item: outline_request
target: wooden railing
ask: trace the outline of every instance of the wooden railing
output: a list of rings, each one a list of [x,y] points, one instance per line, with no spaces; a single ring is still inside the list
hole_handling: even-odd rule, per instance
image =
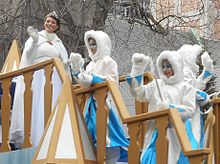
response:
[[[158,129],[157,150],[157,154],[161,154],[157,158],[157,163],[167,163],[168,146],[168,142],[166,136],[167,127],[170,119],[171,120],[176,131],[182,149],[184,153],[189,159],[190,162],[195,163],[202,163],[202,161],[209,153],[209,149],[192,150],[191,146],[189,141],[182,121],[176,109],[169,109],[161,111],[146,113],[139,114],[134,116],[130,116],[124,102],[116,83],[112,81],[108,81],[86,88],[75,89],[74,91],[78,97],[87,94],[92,93],[95,97],[98,104],[97,115],[97,163],[104,163],[105,159],[106,152],[105,148],[106,142],[106,136],[107,118],[108,112],[105,105],[105,100],[109,92],[111,93],[112,97],[117,108],[122,122],[128,125],[128,131],[130,138],[130,143],[128,151],[128,159],[130,164],[136,163],[138,164],[140,160],[140,153],[141,147],[138,140],[138,136],[140,131],[140,126],[143,121],[149,120],[153,119],[156,120],[156,128]]]
[[[214,97],[212,101],[213,105],[214,112],[213,112],[215,117],[215,121],[213,129],[213,136],[214,144],[213,142],[214,148],[214,155],[215,163],[218,164],[220,163],[220,98],[218,97]]]
[[[61,59],[53,59],[46,61],[29,67],[10,72],[5,74],[1,74],[0,76],[0,80],[2,84],[2,87],[3,93],[1,102],[2,106],[2,143],[0,148],[0,152],[10,151],[9,140],[10,115],[11,106],[11,102],[10,87],[12,79],[20,75],[23,75],[24,79],[25,86],[24,97],[24,142],[22,146],[24,148],[30,147],[32,146],[30,138],[31,124],[32,102],[32,81],[34,72],[39,70],[44,69],[45,73],[45,80],[46,78],[44,89],[44,122],[46,126],[46,124],[51,112],[52,98],[52,91],[53,93],[52,86],[52,82],[51,77],[52,79],[53,68],[55,67],[60,77],[61,81],[63,81],[66,75],[66,73],[64,69],[60,60]]]
[[[156,120],[156,126],[158,130],[157,149],[157,154],[161,154],[157,158],[157,163],[166,163],[167,159],[168,142],[166,136],[167,124],[171,121],[175,129],[180,142],[181,147],[185,155],[189,157],[190,163],[199,163],[209,154],[209,150],[207,149],[192,150],[184,128],[184,126],[179,115],[175,109],[170,109],[149,113],[147,113],[147,104],[136,102],[136,116],[130,116],[117,85],[111,81],[100,83],[88,88],[82,88],[76,85],[72,87],[72,91],[77,95],[77,100],[81,106],[80,110],[82,111],[86,97],[92,92],[96,98],[98,104],[97,115],[97,163],[104,163],[105,159],[106,149],[105,150],[107,119],[108,111],[105,105],[105,100],[109,92],[110,92],[117,108],[121,119],[123,123],[128,125],[130,139],[129,152],[129,164],[139,163],[140,155],[140,150],[142,149],[143,139],[145,132],[144,121],[153,119]],[[51,109],[52,84],[51,77],[55,66],[62,81],[65,79],[66,74],[59,59],[52,59],[35,65],[12,72],[6,71],[9,73],[0,75],[0,80],[2,83],[3,94],[2,99],[2,143],[0,148],[0,152],[10,151],[9,140],[10,112],[11,106],[11,99],[9,90],[10,90],[11,81],[15,76],[23,75],[26,87],[24,95],[25,97],[24,117],[25,131],[24,133],[25,139],[23,147],[31,147],[30,135],[32,92],[31,87],[32,77],[35,71],[42,69],[44,69],[46,78],[45,87],[45,122],[46,123],[50,115]],[[213,102],[215,108],[214,113],[216,117],[216,123],[214,126],[214,142],[216,163],[220,163],[220,131],[219,133],[220,125],[219,116],[220,99],[216,97]],[[146,84],[154,78],[151,74],[147,73],[145,76]],[[120,82],[125,81],[125,77],[120,77]]]
[[[148,104],[149,103],[145,102],[136,101],[136,99],[134,105],[135,109],[135,113],[136,115],[144,113],[147,113],[148,111]],[[138,139],[140,147],[143,148],[144,140],[146,130],[147,126],[147,122],[145,121],[146,122],[141,122],[140,126],[139,124],[139,130],[140,128],[138,135]],[[154,75],[153,74],[149,72],[145,72],[144,75],[143,84],[147,84],[153,80],[154,79]],[[119,76],[119,86],[122,82],[122,86],[123,84],[126,80],[127,76],[125,75],[126,76],[121,75],[123,76]]]

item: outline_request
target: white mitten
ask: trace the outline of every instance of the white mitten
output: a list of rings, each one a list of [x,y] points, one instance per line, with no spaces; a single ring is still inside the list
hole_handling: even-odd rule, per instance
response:
[[[192,54],[193,58],[195,58],[201,53],[203,49],[202,50],[202,46],[198,45],[193,45],[191,49],[191,54],[192,52],[191,56]]]
[[[86,87],[87,87],[91,86],[93,77],[92,75],[89,75],[84,72],[80,71],[82,72],[79,74],[79,80],[82,85]]]
[[[213,72],[213,61],[207,52],[204,52],[201,57],[202,63],[203,67],[204,65],[204,70],[206,70],[210,72]]]
[[[38,31],[36,28],[35,30],[33,26],[28,26],[27,29],[27,31],[29,35],[33,40],[33,44],[37,44],[37,43],[39,39]]]
[[[158,108],[159,110],[168,109],[169,108],[169,104],[168,101],[165,100],[158,103]]]
[[[78,73],[80,70],[80,68],[82,68],[84,64],[84,60],[80,54],[78,53],[73,53],[73,51],[70,55],[69,59],[71,68],[74,74]]]
[[[68,59],[64,59],[62,62],[64,66],[64,68],[66,68],[70,65],[70,61]]]
[[[131,77],[134,77],[138,75],[142,75],[144,73],[146,66],[150,63],[150,59],[147,55],[146,57],[144,54],[137,53],[134,53],[132,57],[132,64],[133,62],[131,73]]]

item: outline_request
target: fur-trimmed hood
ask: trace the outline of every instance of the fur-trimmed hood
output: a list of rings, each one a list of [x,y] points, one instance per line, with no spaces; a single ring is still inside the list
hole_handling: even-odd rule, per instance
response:
[[[105,56],[110,56],[111,52],[111,50],[112,46],[110,37],[104,32],[102,31],[98,31],[90,30],[85,33],[84,38],[85,44],[88,50],[89,56],[92,60],[96,61],[96,60],[100,59]],[[95,54],[92,54],[89,44],[88,39],[91,38],[95,40],[97,44],[97,50]]]
[[[183,61],[181,57],[177,51],[163,51],[159,56],[157,59],[157,67],[159,74],[160,78],[167,84],[174,84],[183,81]],[[168,78],[163,74],[162,65],[162,61],[165,59],[167,59],[172,66],[173,72],[174,70],[174,75],[169,78]]]
[[[196,76],[199,71],[199,67],[196,63],[197,57],[202,51],[202,47],[199,45],[190,45],[186,44],[182,46],[178,51],[178,52],[181,56],[183,59],[184,65],[184,69],[188,69],[192,71],[192,73]]]

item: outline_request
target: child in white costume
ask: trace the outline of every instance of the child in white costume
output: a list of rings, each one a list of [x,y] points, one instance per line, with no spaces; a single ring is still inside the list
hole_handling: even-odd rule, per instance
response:
[[[183,59],[184,63],[184,81],[185,81],[193,86],[196,90],[196,109],[194,114],[191,120],[193,134],[197,142],[198,146],[198,147],[202,148],[203,146],[204,127],[203,118],[200,111],[201,107],[207,104],[209,100],[209,97],[207,93],[203,91],[206,87],[207,82],[213,77],[213,62],[208,53],[204,52],[201,56],[202,66],[203,64],[203,70],[202,72],[198,77],[199,67],[196,62],[197,58],[200,54],[202,51],[202,47],[199,45],[183,45],[178,51]]]
[[[85,44],[89,53],[89,56],[92,60],[86,67],[85,71],[81,68],[84,63],[80,54],[73,53],[72,52],[70,56],[71,66],[73,73],[78,79],[83,86],[87,87],[93,84],[107,80],[112,80],[118,82],[118,67],[116,62],[110,57],[111,51],[111,40],[107,34],[102,31],[96,31],[92,30],[86,32],[84,38]],[[125,146],[127,147],[129,143],[124,132],[120,121],[116,113],[114,108],[110,102],[113,102],[109,94],[106,100],[106,106],[109,111],[108,120],[108,124],[106,138],[106,144],[107,150],[106,152],[107,156],[106,163],[114,163],[120,158],[121,147]],[[92,94],[86,101],[84,117],[93,141],[93,145],[97,146],[96,125],[96,112],[97,104],[95,99]]]
[[[131,92],[136,99],[143,102],[147,101],[149,104],[148,108],[149,112],[160,110],[166,108],[177,108],[183,122],[185,122],[192,117],[195,109],[195,91],[193,87],[188,83],[184,82],[183,75],[183,62],[179,54],[175,51],[163,51],[159,56],[157,60],[157,66],[160,78],[162,78],[157,80],[161,93],[163,100],[163,102],[161,98],[160,93],[155,80],[146,85],[143,85],[143,80],[140,80],[140,77],[142,77],[147,64],[149,64],[149,57],[147,57],[143,54],[134,54],[132,58],[133,66],[132,64],[131,78],[127,80],[131,86]],[[148,124],[148,128],[145,135],[143,151],[141,157],[141,163],[146,164],[151,164],[156,163],[156,151],[155,144],[157,137],[157,131],[155,128],[155,124],[154,120],[150,120]],[[169,141],[168,160],[169,164],[183,163],[187,162],[187,158],[182,155],[180,145],[174,129],[171,125],[167,130],[167,136]]]
[[[28,39],[25,44],[19,68],[27,67],[41,62],[47,60],[54,58],[60,58],[65,65],[67,73],[69,73],[66,61],[68,60],[68,55],[66,50],[62,42],[58,37],[55,32],[59,29],[60,25],[60,21],[58,17],[55,12],[51,12],[46,16],[44,24],[44,30],[39,32],[31,26],[27,27],[27,31],[30,37]],[[44,130],[44,88],[45,80],[44,69],[37,71],[33,74],[32,89],[33,93],[32,106],[32,111],[31,134],[31,140],[34,146],[37,146],[40,140]],[[23,76],[19,76],[17,79],[15,94],[12,113],[10,135],[10,142],[14,143],[19,147],[23,143],[24,135],[24,91],[25,87],[24,80]],[[61,90],[62,84],[61,80],[55,68],[52,75],[53,87],[52,108]]]

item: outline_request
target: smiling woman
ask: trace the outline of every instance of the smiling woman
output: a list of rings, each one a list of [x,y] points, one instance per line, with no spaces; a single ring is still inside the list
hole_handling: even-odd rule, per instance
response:
[[[31,26],[27,27],[27,31],[30,37],[28,39],[25,44],[19,68],[23,68],[54,58],[60,58],[63,63],[67,73],[69,74],[68,62],[68,55],[66,50],[62,42],[58,37],[55,32],[60,28],[60,21],[56,13],[54,11],[46,15],[44,25],[44,30],[39,32]],[[32,87],[33,94],[32,105],[32,112],[31,135],[31,139],[34,146],[37,146],[40,140],[42,134],[44,130],[44,88],[45,78],[43,69],[35,72],[33,76]],[[13,109],[11,121],[11,132],[10,141],[14,143],[18,146],[23,143],[24,123],[23,117],[24,111],[24,99],[23,95],[25,86],[24,79],[21,75],[17,80],[13,105]],[[63,83],[59,83],[60,80],[56,70],[54,70],[52,76],[52,82],[58,84],[53,86],[53,98],[60,94],[59,93]],[[54,99],[51,101],[54,102]]]
[[[46,19],[44,25],[45,31],[49,32],[47,33],[52,33],[57,31],[58,29],[59,31],[60,25],[60,21],[55,11],[54,11],[50,13],[46,16]]]

